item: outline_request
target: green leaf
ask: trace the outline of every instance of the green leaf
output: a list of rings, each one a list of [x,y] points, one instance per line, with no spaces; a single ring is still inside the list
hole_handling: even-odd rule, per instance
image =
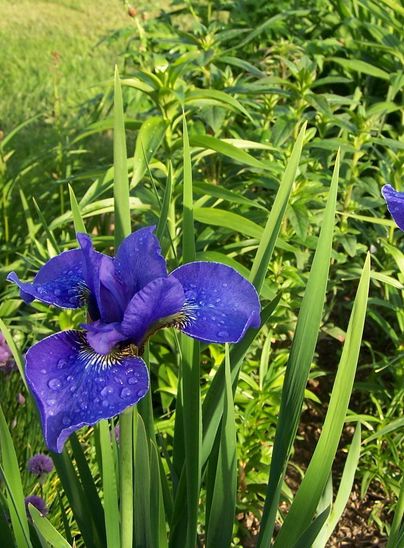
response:
[[[194,222],[193,199],[192,176],[192,167],[189,140],[185,115],[183,115],[183,263],[194,261],[195,257]]]
[[[348,70],[365,74],[378,78],[386,80],[390,80],[389,74],[385,71],[368,63],[361,60],[353,59],[346,59],[335,57],[330,57],[329,60],[334,62],[340,65],[344,68]]]
[[[24,360],[21,353],[18,349],[16,345],[13,337],[9,329],[4,322],[0,318],[0,331],[3,335],[10,349],[19,371],[21,377],[24,383],[26,389],[28,393],[29,392],[25,377]]]
[[[226,156],[242,164],[261,170],[271,170],[271,166],[266,164],[255,158],[243,150],[238,148],[230,143],[208,135],[191,135],[190,141],[191,146],[204,148],[205,149],[210,149]]]
[[[3,478],[6,483],[8,493],[7,500],[11,521],[17,545],[18,548],[24,548],[31,546],[28,524],[25,507],[23,490],[18,463],[13,443],[2,409],[0,404],[0,453],[2,465],[2,474]]]
[[[85,233],[87,232],[85,226],[81,213],[79,205],[76,198],[75,194],[71,185],[68,185],[70,198],[71,208],[74,225],[75,232]]]
[[[133,161],[133,172],[131,182],[131,188],[135,187],[140,181],[144,175],[147,169],[147,167],[160,145],[164,137],[167,125],[164,119],[158,116],[147,118],[140,128],[137,136]]]
[[[229,94],[225,92],[219,90],[211,89],[196,89],[187,93],[185,97],[185,103],[191,103],[195,102],[202,103],[206,101],[211,103],[212,101],[219,106],[229,107],[233,110],[237,111],[243,114],[251,120],[251,116],[245,108],[233,97]]]
[[[64,538],[44,516],[31,504],[29,504],[29,511],[32,518],[35,529],[39,537],[43,542],[45,547],[50,545],[53,548],[71,548],[71,546]]]
[[[292,188],[297,172],[303,145],[306,124],[304,124],[299,133],[283,176],[273,205],[263,232],[251,271],[249,279],[260,293],[264,282],[270,261],[280,229]]]
[[[167,226],[167,222],[169,211],[172,195],[172,188],[173,184],[172,175],[172,165],[169,161],[167,179],[164,191],[163,200],[161,205],[158,224],[156,230],[156,235],[159,240],[161,239]]]
[[[330,507],[328,507],[318,515],[299,538],[297,542],[293,544],[293,548],[303,548],[312,547],[315,540],[319,532],[323,526],[330,512]]]
[[[120,243],[131,231],[131,224],[129,202],[129,187],[128,178],[127,155],[125,131],[122,94],[120,79],[117,66],[115,69],[114,98],[114,201],[115,223],[115,245],[117,248]]]
[[[152,546],[151,540],[152,538],[150,508],[150,471],[149,450],[147,437],[143,420],[139,413],[134,413],[134,420],[133,446],[134,456],[134,498],[135,502],[134,509],[134,546],[137,548],[143,548],[147,546]]]
[[[313,357],[320,326],[328,277],[332,246],[340,157],[338,153],[336,160],[322,227],[300,311],[286,371],[271,463],[270,473],[258,544],[259,548],[268,547],[272,537],[283,479],[290,452],[297,429],[310,367]]]
[[[260,239],[263,233],[263,229],[257,224],[242,216],[232,212],[217,208],[197,208],[195,207],[193,211],[195,220],[205,224],[223,227],[235,232],[238,232],[246,236]]]
[[[274,545],[276,547],[288,546],[293,544],[309,525],[313,517],[317,504],[326,485],[333,463],[344,424],[345,419],[353,386],[360,349],[366,313],[370,278],[370,258],[368,254],[364,267],[350,319],[346,337],[324,424],[318,443],[303,480],[290,508]]]
[[[150,528],[152,537],[151,546],[158,548],[166,548],[168,544],[167,541],[167,536],[163,495],[161,481],[161,476],[158,451],[155,442],[151,441],[150,446]]]
[[[358,464],[360,455],[361,437],[361,427],[359,422],[356,427],[352,442],[345,464],[338,491],[335,501],[331,509],[330,514],[311,548],[324,548],[339,520],[344,510],[350,496],[354,479]]]
[[[111,433],[108,420],[103,420],[98,423],[99,435],[102,459],[102,482],[104,498],[104,507],[105,525],[107,542],[107,546],[111,547],[116,546],[120,546],[120,520],[118,500],[118,488],[115,470],[115,465],[113,448],[111,442]]]
[[[216,472],[214,483],[209,515],[207,523],[207,539],[206,544],[207,548],[214,548],[220,546],[226,547],[231,545],[233,524],[235,517],[237,482],[236,434],[234,405],[230,367],[229,347],[226,343],[225,353],[225,383],[224,408],[221,426],[220,441]]]

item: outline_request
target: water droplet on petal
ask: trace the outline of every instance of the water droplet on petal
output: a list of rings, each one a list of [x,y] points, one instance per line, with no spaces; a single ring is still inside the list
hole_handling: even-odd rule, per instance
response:
[[[217,334],[218,337],[228,337],[229,334],[228,331],[224,330],[220,330],[222,331],[218,331]]]
[[[130,378],[129,378],[127,382],[129,383],[127,384],[132,384],[130,385],[136,384],[138,383],[138,379],[137,376],[135,376]]]
[[[146,394],[147,390],[148,389],[143,388],[139,390],[138,390],[136,394],[139,398],[144,396]]]
[[[64,416],[62,420],[63,425],[65,426],[69,426],[71,424],[71,420],[70,417],[66,416]]]
[[[54,292],[55,296],[60,296],[62,292],[61,291],[60,289],[55,289]]]
[[[62,384],[59,378],[53,378],[48,381],[48,385],[50,389],[57,391],[61,389]]]
[[[50,406],[54,406],[56,404],[56,400],[54,399],[49,399],[48,401],[47,399],[47,404]]]
[[[57,368],[60,369],[64,368],[67,364],[67,361],[64,359],[60,359],[57,364]]]
[[[103,398],[108,396],[109,395],[113,393],[113,388],[110,386],[106,386],[101,390],[100,394]]]
[[[47,370],[43,368],[44,369],[42,369],[39,371],[43,374],[46,374],[47,372]]]
[[[70,382],[73,380],[73,376],[72,375],[68,375],[66,379],[69,383]]]
[[[85,411],[86,410],[88,409],[88,406],[86,402],[85,401],[81,401],[83,402],[79,402],[81,403],[79,404],[81,409]]]
[[[131,388],[125,387],[121,390],[120,395],[120,397],[123,398],[127,398],[131,396],[132,394]]]
[[[222,283],[222,287],[226,288],[227,286],[228,288],[228,284],[226,283]]]

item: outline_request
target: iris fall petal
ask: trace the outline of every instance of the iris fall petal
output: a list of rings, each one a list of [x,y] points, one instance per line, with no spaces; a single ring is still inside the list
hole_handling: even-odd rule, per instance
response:
[[[382,189],[382,194],[385,199],[387,203],[387,206],[391,215],[399,228],[404,232],[404,192],[400,192],[395,190],[391,185],[385,185]]]
[[[46,443],[50,450],[61,453],[64,443],[70,434],[85,425],[92,425],[102,419],[110,418],[120,413],[126,408],[135,404],[145,395],[149,387],[149,377],[147,367],[141,358],[123,352],[104,356],[95,353],[86,343],[82,331],[65,331],[47,337],[29,349],[26,356],[26,376],[28,384],[38,404]]]

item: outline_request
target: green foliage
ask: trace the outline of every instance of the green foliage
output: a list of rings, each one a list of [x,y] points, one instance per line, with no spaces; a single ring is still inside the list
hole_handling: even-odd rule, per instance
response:
[[[11,268],[27,279],[57,250],[75,248],[74,231],[89,231],[99,249],[110,250],[132,229],[154,223],[170,268],[196,258],[230,264],[253,282],[263,302],[262,325],[230,348],[200,344],[166,329],[156,334],[145,354],[151,372],[152,392],[137,409],[121,416],[121,443],[115,443],[112,420],[78,433],[62,456],[55,458],[57,473],[42,487],[50,509],[48,521],[30,508],[31,524],[22,505],[22,495],[40,492],[23,470],[27,456],[44,448],[32,400],[19,410],[12,434],[16,455],[4,420],[0,426],[3,483],[0,489],[0,540],[14,535],[17,545],[45,543],[66,546],[58,535],[79,546],[133,546],[158,546],[194,546],[198,539],[210,546],[242,545],[251,534],[237,514],[261,523],[261,546],[268,546],[276,525],[279,545],[324,546],[337,524],[352,488],[363,498],[369,489],[379,492],[381,506],[370,515],[385,537],[391,532],[390,547],[402,539],[403,481],[400,485],[403,450],[403,405],[404,257],[400,248],[403,238],[386,214],[379,187],[387,182],[400,189],[403,153],[400,95],[403,82],[402,8],[395,1],[306,1],[296,10],[287,2],[241,1],[177,3],[154,18],[142,6],[127,28],[118,30],[101,42],[95,74],[73,60],[67,71],[74,76],[68,85],[55,61],[54,73],[39,90],[31,70],[18,95],[12,77],[0,107],[5,118],[11,110],[9,100],[20,109],[0,142],[2,280]],[[84,321],[81,311],[54,311],[37,302],[22,306],[13,287],[3,284],[0,328],[8,339],[19,369],[23,372],[22,351],[58,328],[69,329]],[[306,420],[301,410],[316,410],[323,424],[319,442],[311,442],[311,462],[299,457],[297,428]],[[14,372],[0,387],[1,400],[8,419],[15,413],[15,394],[26,389]],[[344,452],[351,445],[335,499],[331,490],[340,476],[341,456],[336,451],[339,439]],[[302,481],[296,493],[288,487],[290,465],[301,471]],[[121,78],[111,79],[111,52],[117,52]],[[27,108],[25,86],[35,88],[34,107]],[[97,90],[80,91],[97,77],[105,80]],[[352,442],[343,429],[344,423],[358,424]],[[38,141],[38,133],[45,137],[29,149],[27,139]],[[79,95],[82,107],[70,106]],[[368,308],[359,355],[366,303]]]

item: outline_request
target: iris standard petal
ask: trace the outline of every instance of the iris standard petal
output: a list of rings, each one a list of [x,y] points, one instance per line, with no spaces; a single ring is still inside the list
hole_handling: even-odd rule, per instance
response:
[[[167,272],[165,260],[162,256],[159,242],[157,238],[153,233],[155,226],[140,229],[130,235],[123,240],[119,247],[115,257],[115,267],[118,277],[122,280],[126,290],[126,297],[128,301],[139,291],[154,279],[167,276]]]
[[[38,404],[45,440],[48,448],[56,452],[62,452],[64,444],[70,434],[85,425],[92,425],[102,419],[110,418],[120,413],[126,408],[135,404],[145,395],[149,387],[149,375],[144,360],[123,351],[104,356],[96,354],[87,344],[83,333],[79,331],[66,331],[47,337],[29,349],[26,355],[26,376],[28,384]]]
[[[174,278],[167,277],[154,280],[148,284],[134,296],[128,305],[121,323],[121,329],[138,347],[143,341],[146,334],[152,332],[156,329],[171,325],[175,325],[176,321],[176,315],[181,312],[185,301],[184,292],[181,284]]]
[[[224,343],[225,342],[238,342],[249,327],[259,328],[260,322],[260,304],[258,295],[253,285],[232,268],[226,265],[212,262],[194,262],[183,265],[169,275],[179,280],[183,287],[186,301],[184,309],[190,319],[182,331],[195,338],[204,341]]]
[[[76,249],[63,252],[57,256],[53,257],[39,270],[32,283],[24,282],[20,281],[16,273],[12,272],[7,276],[7,280],[17,284],[21,291],[21,298],[27,303],[37,299],[43,302],[65,308],[80,308],[86,303],[88,292],[84,277],[83,268],[83,256],[81,250]]]
[[[385,185],[382,189],[382,194],[386,201],[388,209],[391,215],[399,228],[404,232],[404,192],[400,192],[395,190],[391,185]]]
[[[124,310],[127,303],[124,293],[124,287],[115,274],[114,259],[107,255],[97,252],[93,247],[91,239],[87,234],[78,233],[77,238],[82,250],[84,258],[84,275],[89,288],[95,299],[100,318],[105,322],[116,322],[122,319]],[[90,309],[90,314],[93,319],[99,319],[92,316]]]

